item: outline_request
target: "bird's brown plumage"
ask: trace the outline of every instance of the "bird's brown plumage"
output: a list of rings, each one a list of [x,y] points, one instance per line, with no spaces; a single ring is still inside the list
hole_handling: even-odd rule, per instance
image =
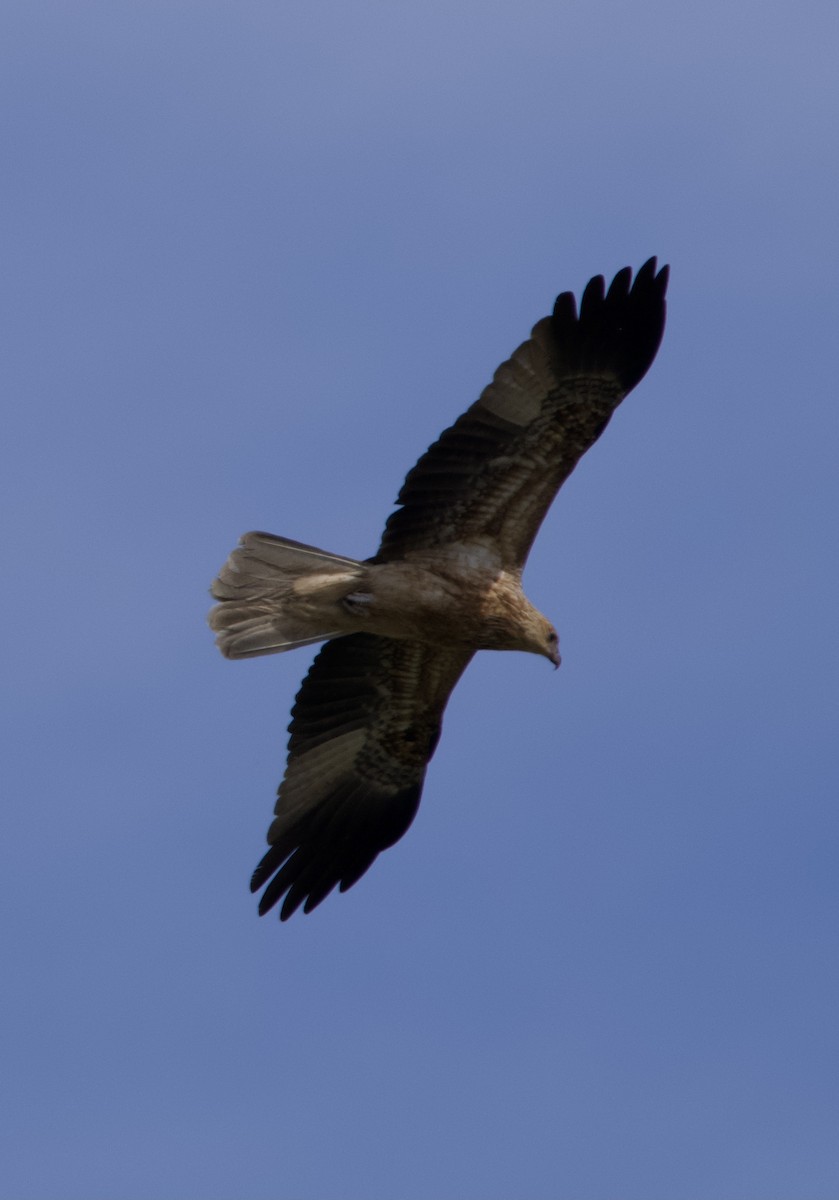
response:
[[[302,685],[292,712],[288,762],[268,837],[271,846],[252,876],[253,891],[268,883],[259,906],[263,913],[283,898],[282,920],[302,905],[308,913],[336,886],[345,891],[366,871],[378,854],[404,835],[414,817],[448,697],[477,648],[524,649],[559,662],[556,632],[520,591],[521,572],[538,528],[559,487],[603,430],[618,404],[650,368],[663,334],[667,272],[650,259],[632,279],[629,267],[618,273],[607,291],[600,275],[586,286],[578,314],[572,293],[560,294],[553,311],[499,369],[479,399],[443,434],[408,474],[374,557],[361,563],[267,534],[246,534],[212,587],[219,604],[209,616],[223,654],[243,658],[327,639]]]

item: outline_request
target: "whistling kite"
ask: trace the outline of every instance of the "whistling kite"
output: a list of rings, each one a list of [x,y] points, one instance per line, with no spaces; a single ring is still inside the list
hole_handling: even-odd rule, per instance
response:
[[[404,836],[417,811],[426,769],[440,735],[442,712],[455,685],[477,649],[523,650],[560,662],[557,632],[521,591],[521,575],[530,547],[557,490],[606,426],[615,408],[650,368],[663,335],[668,268],[658,271],[653,257],[631,278],[630,268],[621,269],[606,292],[602,275],[589,281],[578,312],[572,292],[561,293],[550,316],[541,320],[472,406],[429,449],[407,476],[375,556],[360,562],[266,533],[246,533],[214,582],[211,593],[219,601],[209,618],[222,654],[235,660],[325,641],[299,691],[292,712],[287,766],[268,834],[270,848],[252,875],[252,891],[269,882],[258,908],[263,914],[285,896],[280,915],[285,920],[302,904],[309,913],[338,885],[344,892],[365,873],[379,853]]]

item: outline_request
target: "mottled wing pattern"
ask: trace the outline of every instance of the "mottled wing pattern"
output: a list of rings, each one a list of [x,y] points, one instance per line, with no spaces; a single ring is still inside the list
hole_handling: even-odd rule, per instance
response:
[[[619,272],[606,292],[603,276],[593,277],[583,293],[579,313],[572,292],[559,295],[552,315],[537,323],[531,335],[499,369],[481,397],[443,434],[409,473],[396,502],[401,506],[389,517],[375,562],[398,559],[410,550],[435,548],[450,543],[492,539],[506,567],[521,567],[554,495],[587,449],[597,440],[623,397],[640,381],[652,363],[663,335],[668,267],[657,272],[654,257],[637,272],[634,282],[629,267]]]
[[[473,654],[359,633],[329,641],[318,655],[302,685],[292,711],[288,762],[268,836],[270,848],[254,873],[251,885],[253,892],[269,882],[258,907],[263,914],[285,896],[280,915],[286,920],[301,904],[308,913],[337,886],[345,892],[365,873],[379,853],[404,835],[417,812],[427,764],[439,738],[443,710],[453,688]]]

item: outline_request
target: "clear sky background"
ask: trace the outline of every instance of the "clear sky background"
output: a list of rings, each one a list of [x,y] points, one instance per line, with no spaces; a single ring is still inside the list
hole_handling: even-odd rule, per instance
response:
[[[839,307],[836,2],[545,0],[13,2],[4,5],[0,51],[3,466],[3,985],[0,1195],[11,1200],[818,1200],[839,1195],[839,823],[837,819],[837,335]],[[527,592],[560,628],[563,669],[527,655],[479,655],[455,693],[414,828],[353,890],[282,926],[248,895],[282,769],[289,708],[311,652],[233,664],[219,657],[205,624],[210,580],[242,532],[259,527],[359,557],[372,552],[406,469],[479,392],[560,291],[654,255],[673,264],[668,328],[657,362],[559,496],[527,566]]]

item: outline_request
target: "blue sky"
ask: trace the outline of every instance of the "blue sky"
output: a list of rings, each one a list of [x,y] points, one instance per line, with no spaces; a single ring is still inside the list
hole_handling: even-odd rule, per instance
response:
[[[836,18],[835,3],[494,2],[10,2],[2,17],[3,511],[3,937],[3,1195],[18,1200],[716,1200],[821,1199],[839,1192],[837,697],[837,290]],[[220,659],[205,624],[210,580],[241,532],[261,527],[353,556],[371,554],[405,472],[564,291],[655,254],[672,265],[669,323],[657,363],[560,494],[527,565],[527,593],[561,630],[562,671],[528,655],[480,655],[455,692],[415,826],[352,891],[285,925],[257,917],[246,883],[260,853],[282,767],[289,708],[310,652],[235,664]]]

